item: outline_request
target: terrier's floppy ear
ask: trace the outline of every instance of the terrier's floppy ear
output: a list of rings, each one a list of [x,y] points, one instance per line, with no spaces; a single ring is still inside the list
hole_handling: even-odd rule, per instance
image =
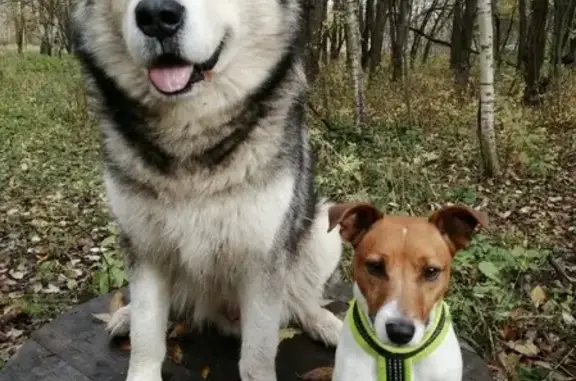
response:
[[[454,205],[445,207],[437,211],[429,218],[429,222],[435,225],[441,233],[447,237],[452,244],[453,248],[453,255],[459,250],[468,247],[477,226],[487,227],[488,223],[488,218],[486,214],[469,207],[460,205]]]
[[[329,208],[329,224],[328,233],[338,225],[341,225],[340,234],[345,241],[350,242],[353,246],[357,245],[362,237],[376,221],[382,218],[382,213],[372,204],[364,202],[352,202],[354,203],[337,204]]]

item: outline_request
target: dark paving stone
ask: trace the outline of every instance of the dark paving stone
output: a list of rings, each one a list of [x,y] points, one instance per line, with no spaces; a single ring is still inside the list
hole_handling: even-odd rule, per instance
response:
[[[120,349],[119,340],[110,340],[100,323],[91,314],[107,312],[111,294],[94,299],[86,304],[79,305],[32,334],[31,338],[7,364],[0,373],[0,381],[125,381],[128,364],[129,353]],[[164,362],[163,373],[163,381],[206,381],[202,376],[202,369],[208,365],[210,369],[209,381],[239,381],[237,366],[240,346],[238,340],[221,336],[212,330],[208,330],[200,334],[188,335],[178,339],[183,355],[181,364],[177,364],[168,359]],[[333,365],[334,350],[312,340],[302,333],[281,342],[277,359],[278,381],[301,381],[298,376],[318,367]],[[463,344],[462,348],[464,359],[464,381],[490,381],[491,377],[485,362],[467,346]],[[326,296],[333,301],[326,307],[342,316],[347,308],[347,302],[351,295],[350,285],[338,284],[329,289]]]

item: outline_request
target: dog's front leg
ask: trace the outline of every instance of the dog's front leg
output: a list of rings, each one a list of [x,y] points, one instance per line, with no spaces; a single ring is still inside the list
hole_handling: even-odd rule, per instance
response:
[[[168,282],[158,269],[149,264],[139,264],[131,275],[130,293],[131,297],[130,326],[131,351],[127,381],[161,381],[161,368],[166,352],[165,336],[167,327],[170,295]]]
[[[276,381],[275,361],[279,342],[279,330],[283,306],[284,278],[281,270],[276,269],[272,270],[267,265],[268,271],[261,268],[261,273],[253,274],[246,278],[248,282],[241,292],[240,299],[242,338],[241,352],[239,366],[241,381]]]

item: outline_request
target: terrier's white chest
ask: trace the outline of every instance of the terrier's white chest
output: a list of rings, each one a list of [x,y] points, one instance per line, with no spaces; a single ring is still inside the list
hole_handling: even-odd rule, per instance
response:
[[[442,343],[431,353],[426,357],[412,364],[412,380],[405,381],[462,381],[462,354],[454,331],[451,326]],[[336,350],[335,366],[332,381],[385,381],[379,379],[378,366],[378,361],[358,345],[348,325],[346,323],[341,332],[339,343]]]

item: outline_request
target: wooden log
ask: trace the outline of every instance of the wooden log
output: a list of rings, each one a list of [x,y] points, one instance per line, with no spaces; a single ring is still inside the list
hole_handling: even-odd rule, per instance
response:
[[[107,312],[112,293],[95,299],[85,304],[79,305],[32,334],[31,340],[9,361],[0,373],[0,381],[125,381],[128,366],[129,352],[122,349],[122,339],[111,340],[104,330],[103,324],[94,318],[92,314]],[[178,364],[167,357],[163,367],[163,381],[239,381],[238,366],[240,347],[239,339],[221,336],[212,329],[208,329],[200,334],[188,334],[179,338],[169,340],[168,346],[177,344],[181,347],[182,356]],[[290,338],[285,338],[280,344],[277,360],[278,381],[302,381],[299,376],[315,368],[333,365],[334,350],[312,340],[306,334],[297,334]],[[484,361],[467,346],[462,346],[465,366],[463,381],[491,381],[490,373]],[[327,291],[327,297],[330,301],[327,308],[341,316],[345,314],[351,294],[351,286],[344,284],[336,284]]]

